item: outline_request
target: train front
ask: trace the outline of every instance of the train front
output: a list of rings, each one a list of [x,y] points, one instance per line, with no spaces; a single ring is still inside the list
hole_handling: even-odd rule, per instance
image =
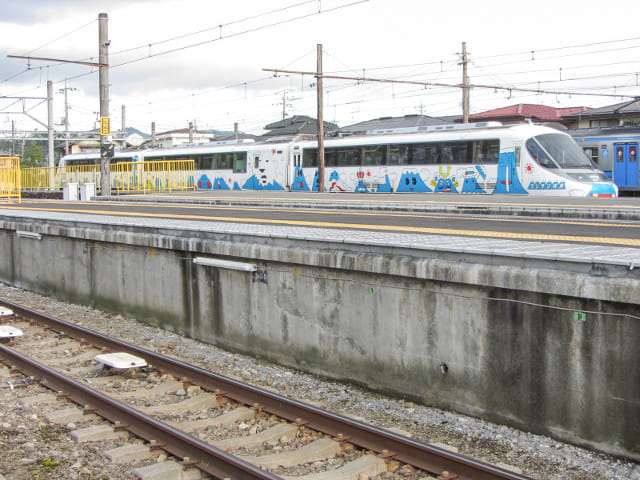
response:
[[[526,149],[530,156],[541,168],[537,168],[533,164],[525,165],[525,172],[530,172],[531,178],[527,189],[532,193],[536,190],[543,190],[539,193],[561,195],[597,197],[618,197],[618,188],[595,164],[582,150],[569,135],[559,132],[552,133],[541,133],[528,138],[525,143]]]

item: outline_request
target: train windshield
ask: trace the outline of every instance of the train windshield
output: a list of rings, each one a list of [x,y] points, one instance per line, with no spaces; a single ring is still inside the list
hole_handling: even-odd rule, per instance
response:
[[[555,134],[551,133],[536,136],[527,140],[526,145],[528,151],[541,165],[547,168],[580,169],[597,169],[595,165],[575,142],[572,138],[561,134]]]

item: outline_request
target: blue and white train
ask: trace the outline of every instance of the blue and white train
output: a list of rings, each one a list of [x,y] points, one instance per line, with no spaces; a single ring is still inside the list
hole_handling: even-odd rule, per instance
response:
[[[528,124],[503,126],[495,121],[482,124],[443,125],[365,135],[330,138],[325,138],[325,192],[434,192],[598,197],[619,195],[617,187],[582,151],[570,135],[547,127]],[[180,146],[169,149],[152,149],[132,151],[117,151],[114,161],[195,160],[196,172],[193,183],[199,190],[269,190],[318,191],[318,166],[317,141],[303,138],[285,139],[273,138],[265,141],[232,141]],[[68,155],[61,159],[59,166],[97,163],[98,153]]]
[[[591,160],[598,165],[601,170],[613,181],[622,193],[640,195],[640,169],[638,155],[640,144],[640,127],[611,127],[609,128],[595,128],[574,130],[569,132]]]

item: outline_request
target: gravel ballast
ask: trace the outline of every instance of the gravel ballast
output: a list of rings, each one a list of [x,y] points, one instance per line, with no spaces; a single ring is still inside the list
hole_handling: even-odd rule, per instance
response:
[[[355,386],[327,380],[245,356],[225,351],[211,345],[185,338],[172,332],[140,323],[134,319],[56,300],[0,283],[0,298],[19,304],[150,349],[287,396],[409,436],[418,441],[433,443],[472,457],[511,468],[533,478],[555,480],[640,480],[640,464],[581,448],[552,439],[469,417],[370,392]],[[18,399],[27,392],[34,395],[47,390],[36,385],[11,389],[4,385],[0,390],[0,478],[13,479],[55,478],[66,479],[131,479],[131,473],[108,463],[100,447],[75,444],[68,433],[75,425],[52,426],[45,421],[43,412],[34,407],[26,408]]]

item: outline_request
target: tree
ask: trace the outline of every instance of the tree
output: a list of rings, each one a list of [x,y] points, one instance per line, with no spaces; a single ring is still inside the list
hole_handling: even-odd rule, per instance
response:
[[[23,168],[30,167],[39,167],[44,165],[45,161],[45,151],[44,147],[40,145],[36,142],[30,141],[26,145],[24,153],[24,157],[22,159],[21,165]]]

